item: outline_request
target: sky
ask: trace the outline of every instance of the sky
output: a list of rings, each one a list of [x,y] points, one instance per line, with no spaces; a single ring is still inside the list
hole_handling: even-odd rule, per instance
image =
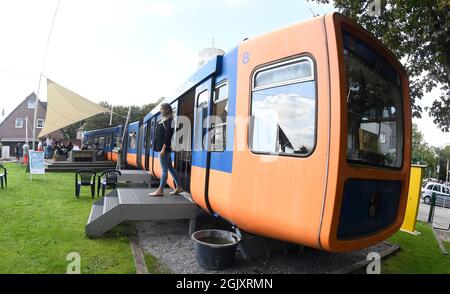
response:
[[[43,63],[50,28],[58,0],[1,0],[0,8],[0,122],[2,109],[8,114],[31,92],[38,92],[40,73],[60,84],[95,102],[106,101],[112,104],[129,105],[140,105],[152,102],[163,96],[168,96],[196,71],[199,51],[212,45],[227,51],[238,45],[241,40],[311,18],[313,12],[320,15],[333,11],[333,7],[300,0],[119,0],[62,0],[56,18],[45,63]],[[440,132],[428,116],[420,120],[415,120],[431,145],[440,146],[450,143],[450,135]],[[44,78],[39,91],[40,100],[46,101],[46,87]],[[439,94],[435,91],[424,98],[422,105],[431,105],[434,95]]]

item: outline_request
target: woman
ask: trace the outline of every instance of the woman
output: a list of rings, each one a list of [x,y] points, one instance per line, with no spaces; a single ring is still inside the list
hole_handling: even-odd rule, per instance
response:
[[[176,185],[176,189],[172,192],[170,194],[174,195],[183,192],[183,188],[181,187],[178,175],[172,164],[171,155],[171,142],[174,130],[172,126],[173,119],[172,115],[173,111],[171,105],[167,103],[165,103],[160,106],[160,112],[162,116],[162,121],[158,124],[156,132],[155,147],[156,151],[158,151],[160,156],[159,156],[162,173],[159,188],[154,192],[149,194],[150,196],[159,197],[163,196],[164,194],[163,190],[166,184],[168,176],[169,171]]]

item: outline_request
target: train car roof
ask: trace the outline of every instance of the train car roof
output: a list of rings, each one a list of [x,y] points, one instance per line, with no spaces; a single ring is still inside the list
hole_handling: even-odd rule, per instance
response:
[[[168,103],[170,104],[175,101],[187,92],[193,88],[200,84],[208,78],[215,74],[218,75],[221,73],[222,67],[223,58],[227,57],[228,53],[223,56],[217,56],[212,59],[206,64],[198,70],[184,83],[169,97],[165,99],[146,115],[143,121],[145,123],[158,113],[160,105],[164,103]]]
[[[82,133],[87,134],[93,134],[102,132],[107,131],[111,131],[118,130],[122,128],[122,125],[117,125],[115,126],[104,128],[88,131],[85,131]]]
[[[136,125],[139,126],[140,122],[141,121],[136,121],[131,123],[130,124],[129,122],[128,127],[135,127]]]

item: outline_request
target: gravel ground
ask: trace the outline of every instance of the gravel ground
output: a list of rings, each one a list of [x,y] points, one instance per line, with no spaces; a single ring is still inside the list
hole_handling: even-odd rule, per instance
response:
[[[278,253],[274,254],[269,258],[265,257],[251,260],[244,260],[238,251],[235,264],[226,270],[217,271],[202,269],[197,263],[194,251],[194,244],[188,235],[188,221],[153,221],[151,222],[137,222],[136,227],[139,234],[141,246],[143,250],[157,258],[162,265],[174,273],[181,274],[221,273],[226,274],[257,274],[270,273],[279,274],[302,273],[329,273],[348,266],[358,261],[365,260],[368,252],[381,252],[387,249],[389,245],[382,243],[363,250],[346,253],[330,253],[309,248],[289,253]],[[210,228],[223,228],[223,224],[214,223],[209,219],[197,220],[197,229]]]

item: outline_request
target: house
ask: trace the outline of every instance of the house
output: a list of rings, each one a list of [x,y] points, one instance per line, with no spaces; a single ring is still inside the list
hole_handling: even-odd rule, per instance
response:
[[[14,147],[19,141],[22,145],[25,141],[28,132],[28,141],[31,146],[33,139],[33,121],[35,109],[36,97],[36,93],[32,93],[22,101],[0,124],[0,143],[4,146],[10,146],[10,152],[11,156],[15,155]],[[38,138],[41,131],[44,126],[47,108],[47,103],[39,101],[37,116],[36,131],[36,137]],[[63,137],[62,131],[57,131],[49,135],[54,139],[59,139]]]

